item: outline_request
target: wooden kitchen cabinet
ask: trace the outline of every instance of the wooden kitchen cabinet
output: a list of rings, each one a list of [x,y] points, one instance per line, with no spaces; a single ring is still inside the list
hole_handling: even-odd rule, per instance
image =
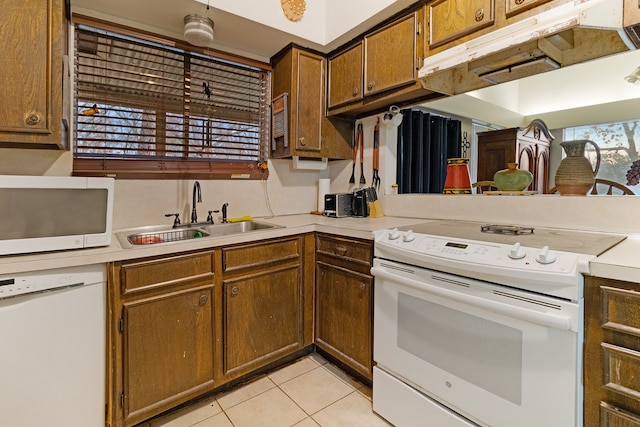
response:
[[[430,33],[429,34],[429,45],[430,49],[443,45],[483,29],[493,26],[495,22],[495,0],[437,0],[428,4],[429,10]]]
[[[416,76],[427,54],[426,31],[427,25],[426,14],[427,6],[420,1],[407,10],[363,34],[359,40],[337,50],[329,55],[328,114],[333,117],[355,118],[388,109],[390,105],[413,103],[440,95],[423,88]]]
[[[315,342],[318,349],[343,366],[368,382],[372,382],[373,344],[373,278],[370,273],[373,251],[372,242],[318,234],[316,240],[317,259],[316,264],[316,301]]]
[[[202,252],[118,262],[113,263],[110,270],[108,335],[109,339],[107,424],[113,426],[132,426],[196,397],[214,388],[215,354],[214,325],[214,251]]]
[[[640,283],[621,281],[588,276],[585,282],[585,343],[584,366],[584,427],[604,426],[627,427],[640,427],[640,309]]]
[[[506,5],[506,12],[505,10],[506,17],[510,17],[516,15],[534,7],[536,7],[552,1],[553,0],[507,0]]]
[[[23,148],[66,148],[66,143],[63,134],[63,72],[68,72],[63,66],[63,56],[66,51],[66,23],[63,0],[26,0],[4,2],[2,16],[0,23],[0,56],[3,64],[0,73],[0,86],[2,90],[0,113],[0,146]]]
[[[530,171],[534,177],[528,190],[546,194],[548,188],[550,153],[550,147],[554,138],[550,133],[543,121],[535,120],[525,128],[513,128],[482,132],[478,133],[478,158],[477,181],[492,181],[496,171],[507,169],[507,163],[518,163],[518,168]]]
[[[313,308],[313,269],[304,265],[304,253],[314,246],[310,235],[288,237],[222,248],[222,263],[223,269],[221,314],[223,357],[223,373],[226,381],[239,377],[311,345],[313,341],[311,325]]]
[[[326,76],[325,72],[326,60],[322,55],[291,44],[272,58],[272,94],[274,99],[286,93],[286,114],[275,116],[274,121],[278,129],[285,129],[284,134],[277,136],[272,143],[271,158],[286,158],[294,156],[309,158],[350,159],[354,125],[353,121],[326,117],[326,96],[325,92]],[[279,119],[286,123],[278,123]]]
[[[363,42],[358,42],[357,44],[334,56],[328,58],[328,107],[331,108],[355,101],[361,100],[363,96]]]
[[[421,65],[419,62],[421,45],[419,36],[423,33],[419,23],[418,12],[413,12],[395,22],[364,36],[364,95],[366,96],[385,91],[407,84],[415,83],[417,76],[417,72]]]

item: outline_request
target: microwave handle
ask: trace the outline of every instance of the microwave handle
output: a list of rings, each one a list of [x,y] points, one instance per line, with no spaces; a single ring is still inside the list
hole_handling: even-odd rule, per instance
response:
[[[571,317],[566,316],[549,314],[540,312],[495,301],[485,299],[440,287],[432,284],[398,276],[389,272],[383,268],[377,267],[372,267],[371,272],[374,277],[386,280],[424,292],[454,301],[483,309],[513,318],[544,326],[562,330],[573,330]],[[376,279],[376,287],[385,285]]]

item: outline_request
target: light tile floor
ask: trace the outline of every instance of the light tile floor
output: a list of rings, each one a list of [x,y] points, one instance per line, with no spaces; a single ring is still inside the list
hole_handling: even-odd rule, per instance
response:
[[[391,425],[372,412],[371,389],[355,380],[317,354],[313,353],[269,374],[261,376],[228,392],[217,395],[211,398],[142,425],[139,427],[339,427],[387,427]]]

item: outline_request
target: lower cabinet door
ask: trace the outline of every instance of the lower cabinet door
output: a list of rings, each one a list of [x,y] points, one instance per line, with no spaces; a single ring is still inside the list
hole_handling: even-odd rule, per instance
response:
[[[124,414],[126,425],[131,425],[148,418],[170,408],[212,388],[214,375],[213,348],[213,285],[138,300],[124,305],[123,314],[123,331],[124,395],[122,399],[124,406]]]
[[[300,264],[296,264],[230,279],[223,280],[223,324],[224,372],[227,377],[236,377],[265,365],[303,347],[302,324],[302,310],[301,297],[302,293]]]
[[[372,277],[318,261],[316,277],[316,345],[320,348],[347,365],[368,379],[372,379]]]

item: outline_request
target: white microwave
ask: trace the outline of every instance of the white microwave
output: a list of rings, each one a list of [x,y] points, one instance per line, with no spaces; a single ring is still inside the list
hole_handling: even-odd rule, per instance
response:
[[[76,177],[0,175],[0,255],[20,254],[60,250],[84,248],[110,245],[112,232],[114,178],[96,178]]]

